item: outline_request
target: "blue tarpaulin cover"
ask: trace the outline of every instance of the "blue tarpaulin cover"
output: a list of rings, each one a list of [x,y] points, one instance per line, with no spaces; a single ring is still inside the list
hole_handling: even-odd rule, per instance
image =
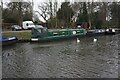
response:
[[[17,39],[17,37],[16,36],[4,38],[3,39],[1,33],[0,36],[0,41],[5,42],[3,41],[8,41]]]

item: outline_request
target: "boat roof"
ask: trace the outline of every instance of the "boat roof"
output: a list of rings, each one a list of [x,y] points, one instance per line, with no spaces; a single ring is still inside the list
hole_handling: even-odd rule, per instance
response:
[[[24,22],[29,23],[34,23],[31,21],[23,21],[24,24]]]
[[[61,31],[72,30],[83,30],[81,29],[50,29],[50,31]]]
[[[45,28],[41,25],[35,25],[35,26],[36,29],[41,28]]]

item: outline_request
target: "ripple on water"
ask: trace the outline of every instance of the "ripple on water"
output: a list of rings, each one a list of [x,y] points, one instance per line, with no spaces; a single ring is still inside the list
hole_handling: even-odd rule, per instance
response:
[[[108,78],[106,77],[112,78],[116,78],[118,75],[118,56],[119,55],[118,53],[120,50],[118,47],[118,35],[114,35],[112,36],[100,36],[95,38],[97,38],[97,42],[95,43],[92,41],[94,37],[88,37],[80,38],[80,43],[76,43],[76,39],[74,40],[67,40],[59,42],[39,43],[17,43],[17,44],[10,47],[4,47],[2,52],[3,62],[3,78],[17,78],[15,77],[24,78],[51,78],[49,77],[56,78],[62,77],[73,78]],[[9,56],[8,54],[9,52]]]

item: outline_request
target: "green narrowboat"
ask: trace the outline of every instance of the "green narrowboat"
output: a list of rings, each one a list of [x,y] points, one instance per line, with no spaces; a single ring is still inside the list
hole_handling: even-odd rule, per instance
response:
[[[84,29],[66,29],[52,30],[49,31],[47,28],[40,25],[36,25],[36,27],[32,28],[31,34],[32,33],[31,41],[51,41],[61,39],[67,38],[78,37],[86,35],[87,31]]]

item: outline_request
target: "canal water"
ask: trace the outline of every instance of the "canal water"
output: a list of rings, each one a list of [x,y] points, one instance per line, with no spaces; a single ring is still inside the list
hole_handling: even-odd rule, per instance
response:
[[[80,42],[78,43],[77,43],[76,39],[58,41],[54,42],[40,43],[17,43],[13,45],[9,46],[3,47],[2,54],[2,74],[3,78],[116,78],[120,75],[118,74],[119,70],[118,68],[119,66],[119,61],[118,63],[119,58],[118,54],[120,54],[119,44],[118,42],[120,39],[119,40],[119,35],[111,35],[107,36],[89,37],[86,37],[80,38]],[[97,42],[93,42],[94,37],[95,38],[97,39]]]

